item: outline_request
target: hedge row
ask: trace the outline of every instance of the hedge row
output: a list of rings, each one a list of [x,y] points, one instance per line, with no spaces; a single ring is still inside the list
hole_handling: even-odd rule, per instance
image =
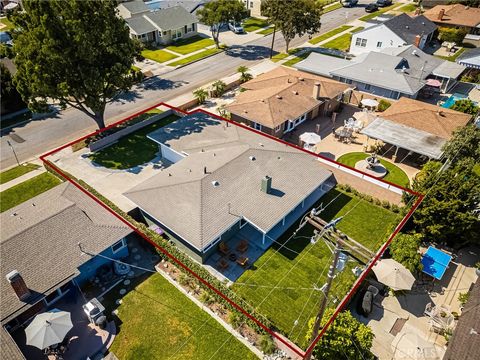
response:
[[[381,200],[370,195],[362,193],[358,191],[354,188],[347,184],[337,184],[336,187],[341,190],[342,190],[347,193],[350,193],[360,198],[365,200],[378,206],[380,206],[391,211],[395,213],[400,213],[400,211],[404,208],[401,208],[397,205],[389,202],[385,200]]]

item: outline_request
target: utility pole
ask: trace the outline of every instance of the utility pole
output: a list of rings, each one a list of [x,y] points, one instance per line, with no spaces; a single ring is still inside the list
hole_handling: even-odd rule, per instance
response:
[[[313,341],[318,335],[320,329],[321,321],[323,317],[326,307],[328,300],[328,296],[335,274],[336,269],[341,251],[343,247],[340,241],[337,241],[334,251],[334,256],[328,272],[326,286],[324,292],[324,296],[321,302],[318,313],[316,317],[313,329],[312,336],[310,341]],[[306,354],[304,360],[310,360],[313,352],[313,347],[310,352]]]
[[[7,144],[9,145],[12,150],[15,157],[16,161],[18,165],[19,167],[20,165],[17,155],[13,146],[10,142],[11,141],[7,140]]]

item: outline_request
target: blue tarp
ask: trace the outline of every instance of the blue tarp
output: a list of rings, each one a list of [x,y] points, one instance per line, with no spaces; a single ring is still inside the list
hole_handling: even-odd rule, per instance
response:
[[[421,262],[423,265],[423,272],[433,277],[438,280],[441,280],[452,258],[451,256],[442,251],[430,246],[427,251],[422,258]]]

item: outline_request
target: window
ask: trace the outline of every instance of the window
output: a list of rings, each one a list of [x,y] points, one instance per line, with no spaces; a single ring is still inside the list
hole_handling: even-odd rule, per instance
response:
[[[262,125],[255,122],[253,122],[253,128],[256,130],[261,131],[262,129]]]
[[[365,88],[364,86],[365,90],[370,90],[371,86],[370,84],[365,84]]]
[[[253,1],[250,1],[250,8],[253,8],[254,6],[254,5]]]
[[[243,228],[247,223],[247,222],[243,217],[240,221],[240,228]]]
[[[187,25],[184,26],[184,31],[185,33],[189,32],[188,29]]]
[[[279,132],[281,129],[282,125],[281,124],[275,127],[275,132]]]
[[[382,42],[378,41],[380,42],[377,42],[377,48],[381,48],[382,46]]]
[[[119,251],[125,247],[126,246],[125,241],[126,240],[122,239],[121,240],[117,242],[111,246],[112,252],[115,253]]]
[[[361,47],[366,47],[367,41],[367,39],[357,38],[356,41],[355,45]]]

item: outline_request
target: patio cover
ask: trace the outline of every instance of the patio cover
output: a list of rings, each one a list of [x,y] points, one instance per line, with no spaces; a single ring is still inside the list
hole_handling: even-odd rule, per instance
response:
[[[442,251],[430,246],[427,251],[422,258],[421,262],[423,265],[423,272],[429,275],[438,280],[441,280],[452,258],[451,256]]]
[[[445,139],[438,137],[427,132],[396,123],[382,118],[377,118],[370,124],[361,131],[361,133],[375,139],[382,140],[382,141],[419,154],[424,155],[430,158],[437,159],[442,155],[442,147],[446,141]]]
[[[462,65],[458,64],[454,62],[449,61],[445,61],[436,68],[432,71],[433,75],[434,75],[446,78],[457,79],[462,73],[465,69],[466,68]]]

